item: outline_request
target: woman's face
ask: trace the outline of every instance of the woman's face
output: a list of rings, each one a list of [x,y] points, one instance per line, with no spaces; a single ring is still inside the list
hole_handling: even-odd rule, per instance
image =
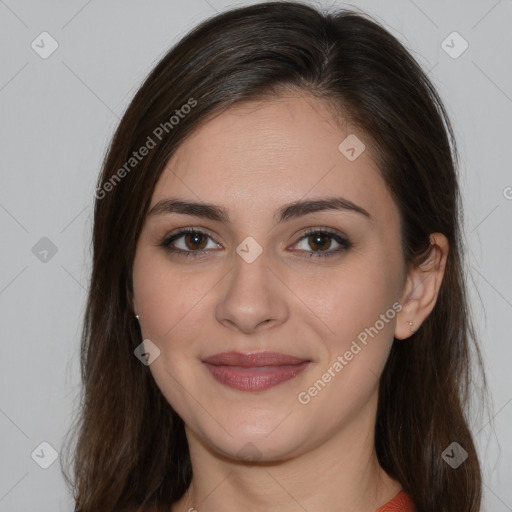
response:
[[[333,121],[327,104],[307,95],[282,97],[273,101],[234,106],[202,126],[173,155],[155,188],[147,218],[138,242],[133,270],[135,311],[139,314],[142,336],[150,353],[156,345],[161,352],[149,367],[164,396],[184,421],[189,435],[222,456],[274,460],[299,455],[341,434],[374,424],[379,378],[392,343],[406,272],[402,255],[398,211],[379,173],[364,134],[348,126],[343,130]],[[171,207],[170,200],[200,204],[196,207]],[[266,352],[274,353],[257,360],[243,355]],[[230,354],[205,361],[215,355],[234,352],[242,355],[241,360]],[[314,201],[333,201],[329,209]],[[297,360],[280,359],[275,353],[292,356]],[[180,233],[185,227],[197,233]]]

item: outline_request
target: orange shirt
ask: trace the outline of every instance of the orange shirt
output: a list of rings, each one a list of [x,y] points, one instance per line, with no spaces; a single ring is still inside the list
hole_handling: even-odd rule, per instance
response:
[[[404,491],[402,491],[397,495],[390,501],[378,509],[376,512],[414,512],[414,505],[408,494]]]

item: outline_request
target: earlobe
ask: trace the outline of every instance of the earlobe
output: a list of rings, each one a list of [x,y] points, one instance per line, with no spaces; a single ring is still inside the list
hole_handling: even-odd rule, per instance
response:
[[[136,319],[139,320],[138,308],[136,302],[134,295],[132,295],[132,309]]]
[[[435,305],[444,275],[449,246],[447,238],[442,233],[435,233],[430,235],[431,243],[430,251],[426,260],[419,265],[411,268],[408,273],[402,299],[402,309],[397,316],[397,321],[394,338],[399,339],[406,339],[419,329],[422,323],[432,311]]]

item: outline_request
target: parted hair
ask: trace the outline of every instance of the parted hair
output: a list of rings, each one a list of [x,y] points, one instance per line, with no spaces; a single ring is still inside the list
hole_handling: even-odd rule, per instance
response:
[[[478,512],[481,500],[481,469],[468,423],[468,399],[473,384],[471,358],[481,370],[481,358],[471,320],[464,270],[462,221],[455,137],[445,107],[426,73],[397,38],[367,14],[345,9],[327,11],[300,2],[267,2],[228,10],[204,21],[180,39],[157,64],[139,88],[117,127],[103,162],[95,197],[91,273],[81,339],[82,396],[69,435],[66,479],[73,491],[76,512],[97,512],[166,510],[184,494],[192,479],[192,469],[183,422],[163,396],[149,370],[134,357],[134,350],[141,342],[141,332],[132,308],[132,269],[136,245],[158,178],[178,146],[210,117],[239,102],[274,98],[287,91],[311,94],[332,106],[332,112],[358,127],[371,143],[378,168],[399,210],[404,265],[418,265],[427,258],[430,247],[430,233],[441,232],[447,237],[450,248],[436,305],[419,330],[406,341],[395,340],[380,380],[375,442],[379,465],[409,493],[418,512]],[[442,459],[442,452],[455,440],[468,454],[467,460],[455,470]],[[135,151],[147,144],[149,136],[156,145],[132,167],[125,167]],[[168,121],[186,103],[191,106],[176,124]]]

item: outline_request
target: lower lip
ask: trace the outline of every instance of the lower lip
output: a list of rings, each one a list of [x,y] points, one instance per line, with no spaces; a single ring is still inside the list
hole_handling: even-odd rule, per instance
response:
[[[204,363],[207,368],[215,379],[222,384],[234,389],[245,391],[263,391],[293,378],[303,371],[309,366],[310,362],[306,361],[299,364],[278,366],[256,367],[246,368],[238,366],[229,366],[213,365],[208,363]]]

